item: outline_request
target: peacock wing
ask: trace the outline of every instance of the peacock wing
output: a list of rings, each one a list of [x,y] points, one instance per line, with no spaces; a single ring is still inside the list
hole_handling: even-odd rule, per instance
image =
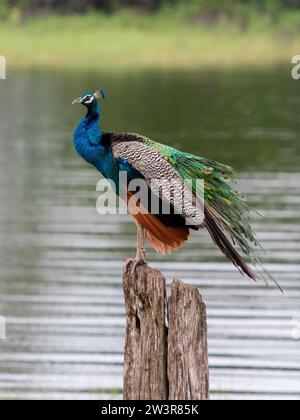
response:
[[[115,158],[123,159],[142,175],[154,194],[173,206],[177,214],[181,214],[187,221],[187,225],[200,226],[203,224],[204,218],[203,206],[197,200],[193,191],[169,160],[161,151],[152,146],[149,140],[141,136],[133,134],[117,134],[112,143],[112,147]],[[184,201],[182,198],[184,193]]]

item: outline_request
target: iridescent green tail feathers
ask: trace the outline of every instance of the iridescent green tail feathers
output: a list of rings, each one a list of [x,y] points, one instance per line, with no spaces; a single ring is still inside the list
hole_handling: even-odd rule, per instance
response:
[[[245,198],[232,187],[235,181],[235,173],[232,168],[214,161],[190,154],[181,152],[171,147],[165,146],[147,139],[142,140],[163,154],[184,180],[189,180],[204,179],[204,196],[205,218],[206,226],[215,244],[220,248],[223,253],[241,272],[255,281],[261,279],[268,283],[268,280],[272,280],[281,291],[282,290],[276,281],[263,267],[257,255],[258,252],[263,250],[250,224],[250,210],[246,203]],[[259,267],[265,274],[258,274],[251,268],[249,264]],[[241,252],[244,256],[239,253],[236,247],[240,248]],[[195,189],[194,194],[198,193]]]

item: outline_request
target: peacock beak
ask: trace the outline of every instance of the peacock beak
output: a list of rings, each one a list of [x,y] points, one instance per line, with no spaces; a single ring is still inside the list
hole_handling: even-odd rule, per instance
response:
[[[72,105],[79,104],[83,103],[82,102],[82,98],[80,97],[76,99],[72,102]]]

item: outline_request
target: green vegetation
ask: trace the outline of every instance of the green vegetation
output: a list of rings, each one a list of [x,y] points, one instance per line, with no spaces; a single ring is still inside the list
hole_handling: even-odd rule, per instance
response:
[[[161,8],[165,6],[170,6],[174,7],[181,6],[185,8],[192,6],[194,9],[201,10],[210,8],[214,8],[218,10],[222,10],[231,11],[237,7],[243,5],[261,10],[265,10],[273,12],[283,8],[289,8],[296,9],[300,7],[300,0],[1,0],[11,7],[19,7],[26,11],[46,10],[58,10],[62,12],[75,11],[85,11],[92,8],[99,9],[112,12],[125,7],[138,8],[142,10],[153,11]]]
[[[31,3],[24,3],[22,8],[16,0],[13,7],[6,2],[1,3],[0,10],[1,24],[0,28],[1,48],[0,54],[5,55],[10,68],[44,67],[62,69],[88,69],[117,71],[126,68],[182,68],[250,66],[258,66],[262,67],[282,63],[289,64],[292,56],[300,53],[300,9],[283,6],[283,1],[269,0],[253,1],[211,0],[180,2],[164,0],[159,9],[150,13],[142,13],[132,9],[122,9],[115,11],[92,11],[82,14],[54,14],[49,12],[32,15],[24,5]],[[116,1],[115,5],[125,4],[125,1]]]

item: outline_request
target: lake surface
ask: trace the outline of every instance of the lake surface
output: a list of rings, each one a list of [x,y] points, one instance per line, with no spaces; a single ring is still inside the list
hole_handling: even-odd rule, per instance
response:
[[[195,233],[190,242],[181,252],[164,258],[149,252],[151,265],[162,270],[170,283],[175,276],[198,286],[208,306],[210,364],[212,397],[216,399],[300,399],[300,331],[300,82],[292,81],[288,70],[277,69],[270,71],[254,71],[181,73],[153,72],[118,75],[96,74],[49,74],[42,72],[8,75],[8,81],[0,81],[0,314],[7,320],[7,339],[0,341],[0,399],[79,399],[120,398],[122,389],[124,330],[124,308],[121,279],[124,260],[135,253],[135,227],[127,216],[99,216],[96,212],[98,174],[77,157],[72,146],[72,132],[84,110],[70,106],[73,99],[86,91],[95,90],[100,83],[106,88],[109,99],[103,106],[103,128],[141,133],[159,141],[233,165],[240,174],[240,188],[249,198],[250,204],[264,216],[253,213],[253,223],[268,253],[262,259],[285,290],[285,297],[277,289],[255,284],[243,277],[222,257],[205,232]]]

